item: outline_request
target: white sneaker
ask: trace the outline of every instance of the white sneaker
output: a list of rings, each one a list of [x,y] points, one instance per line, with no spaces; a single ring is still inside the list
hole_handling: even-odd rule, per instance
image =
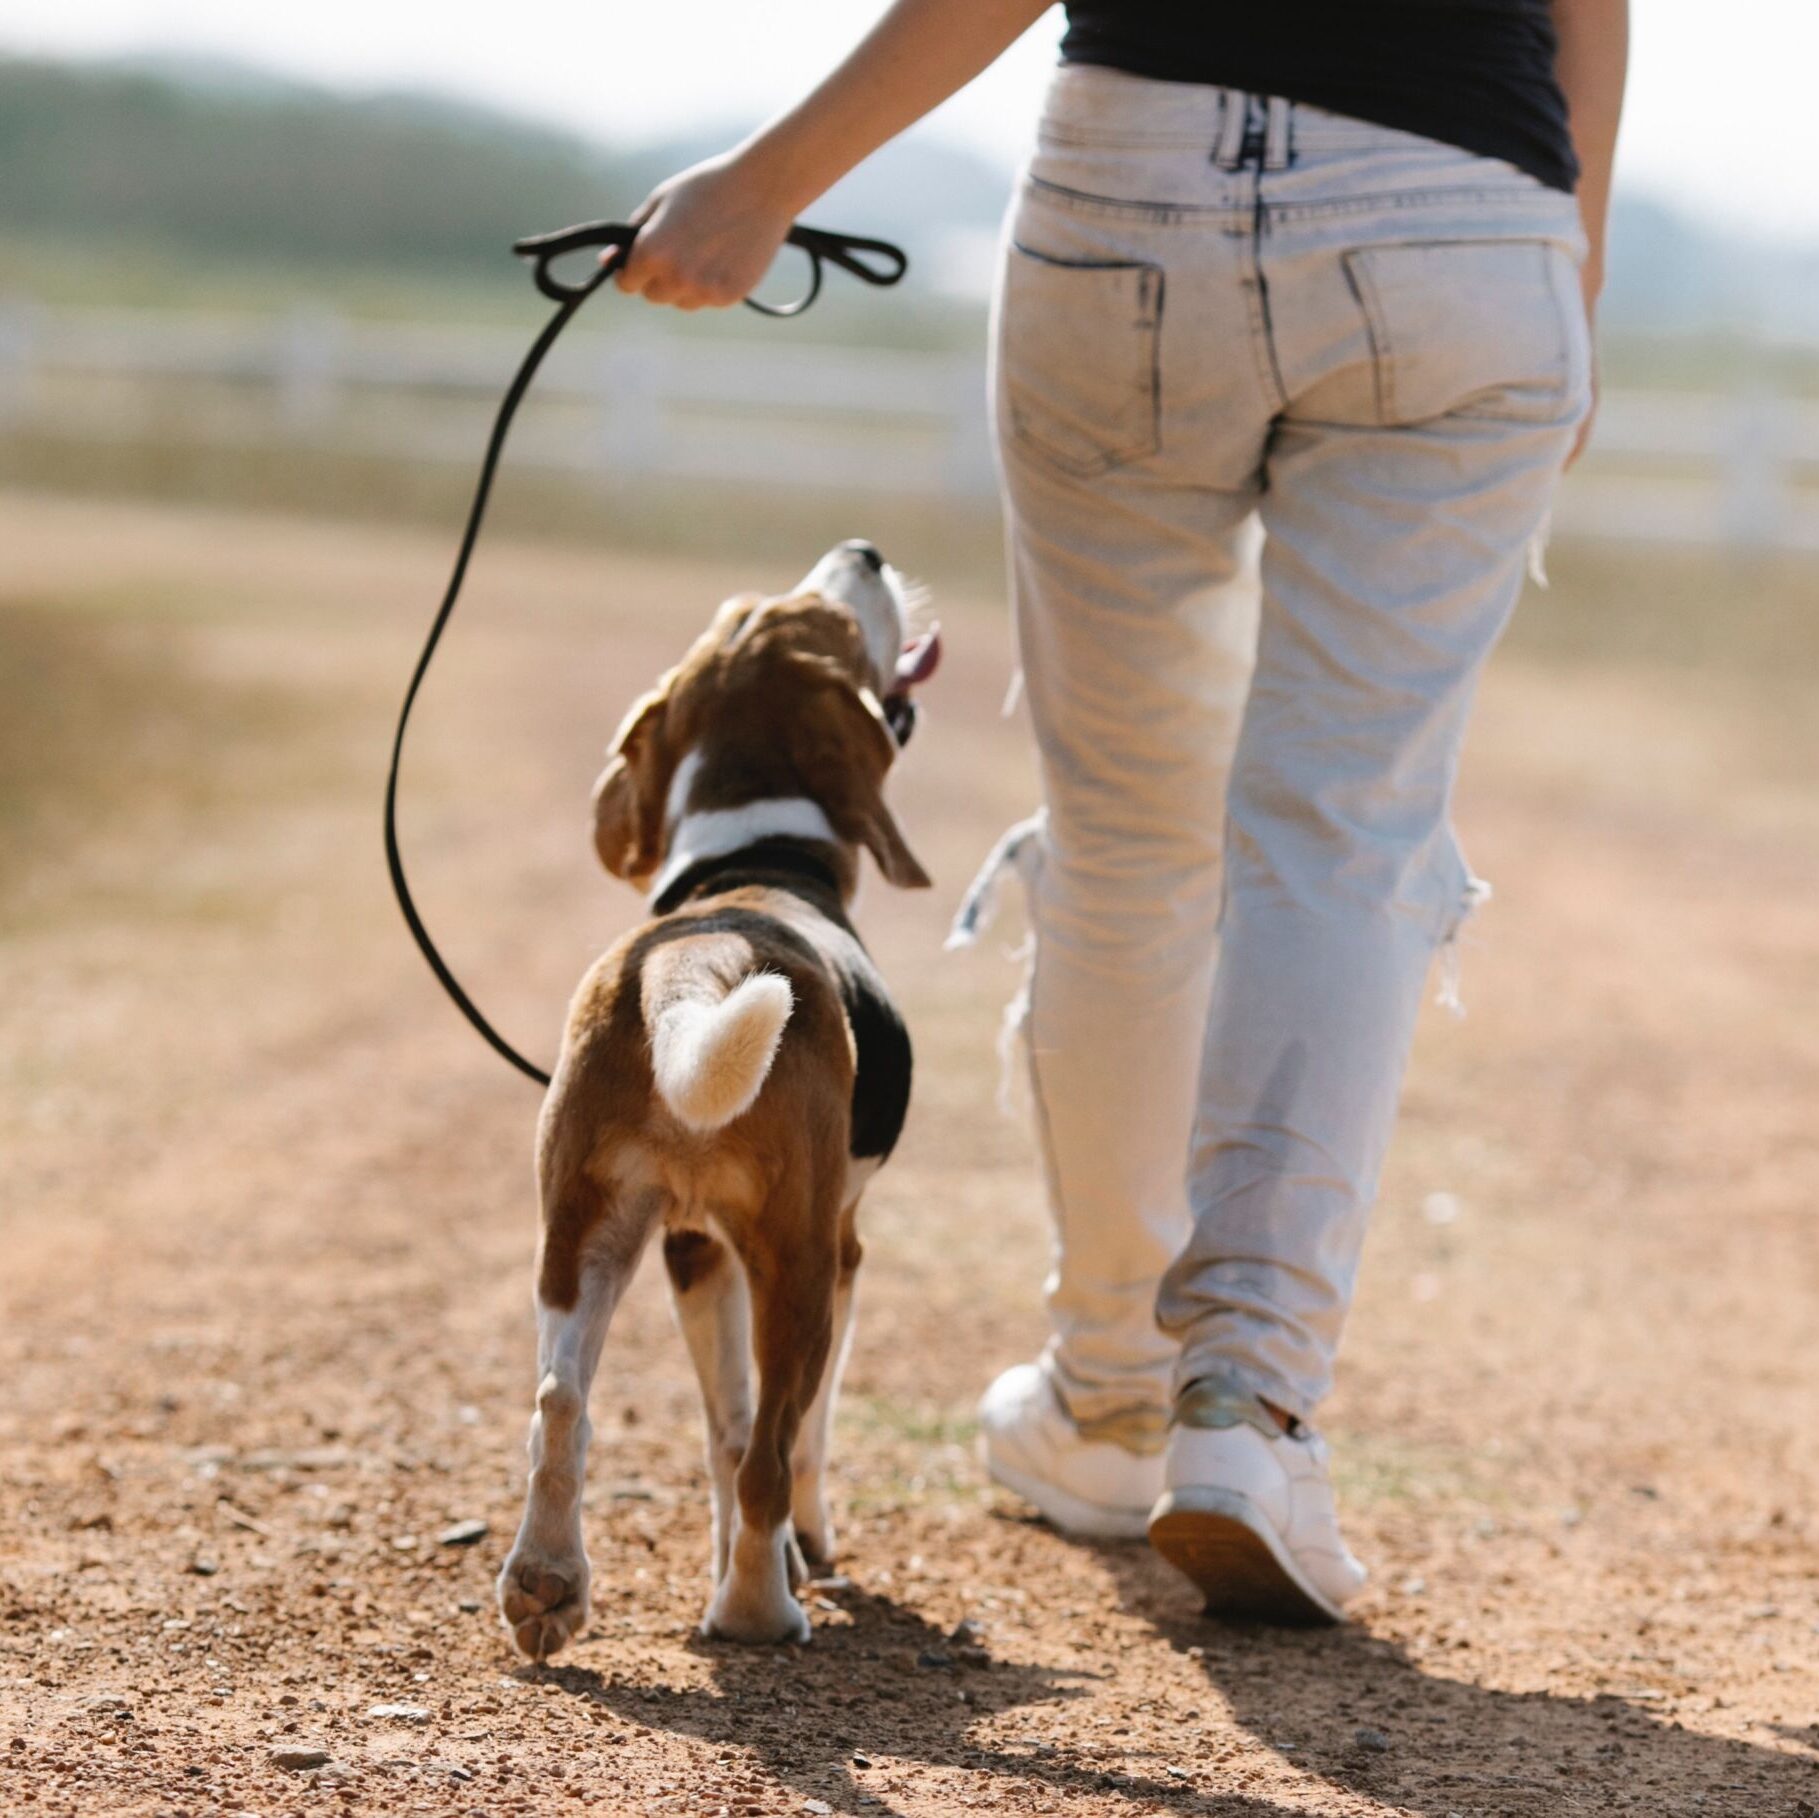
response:
[[[1165,1487],[1147,1526],[1155,1551],[1187,1576],[1205,1596],[1207,1611],[1294,1623],[1343,1621],[1343,1606],[1360,1590],[1368,1574],[1339,1536],[1325,1442],[1309,1428],[1283,1434],[1255,1398],[1199,1383],[1184,1393],[1166,1453]]]
[[[1085,1438],[1068,1415],[1042,1367],[1026,1363],[1003,1372],[989,1388],[979,1403],[980,1457],[990,1477],[1032,1503],[1053,1526],[1072,1537],[1098,1539],[1142,1539],[1152,1505],[1163,1488],[1163,1458],[1160,1452],[1137,1453],[1114,1441]]]

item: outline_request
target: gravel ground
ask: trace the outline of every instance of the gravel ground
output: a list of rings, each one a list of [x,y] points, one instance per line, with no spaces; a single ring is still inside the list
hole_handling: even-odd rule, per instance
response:
[[[861,917],[909,1009],[921,1066],[909,1137],[869,1204],[859,1333],[837,1437],[839,1574],[814,1588],[809,1647],[756,1653],[699,1641],[708,1530],[693,1386],[653,1269],[640,1278],[610,1337],[595,1404],[593,1629],[549,1670],[514,1660],[490,1599],[516,1515],[531,1378],[529,1141],[536,1100],[433,995],[385,897],[374,810],[389,711],[444,556],[433,537],[0,497],[0,1150],[0,1812],[34,1814],[891,1813],[1721,1815],[1811,1818],[1819,1798],[1819,1388],[1813,1368],[1819,1174],[1819,835],[1811,690],[1512,650],[1489,682],[1461,809],[1475,864],[1500,886],[1466,953],[1467,1019],[1426,1025],[1330,1422],[1348,1528],[1374,1579],[1351,1627],[1285,1634],[1201,1620],[1186,1586],[1142,1548],[1068,1545],[983,1482],[971,1458],[971,1402],[992,1373],[1037,1345],[1044,1230],[1023,1133],[996,1109],[995,1028],[1017,967],[998,950],[944,959],[941,924],[990,838],[1030,800],[1020,731],[998,720],[1005,637],[987,598],[944,601],[950,660],[902,783],[904,819],[941,887],[913,900],[870,886]],[[499,546],[430,702],[407,793],[421,894],[462,975],[525,1045],[548,1050],[565,990],[632,905],[589,867],[585,794],[616,715],[730,588],[788,576]],[[1563,558],[1548,623],[1601,607]]]

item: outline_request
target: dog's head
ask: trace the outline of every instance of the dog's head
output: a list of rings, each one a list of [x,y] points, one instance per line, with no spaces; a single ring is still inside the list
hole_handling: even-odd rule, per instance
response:
[[[742,596],[727,602],[681,662],[634,706],[620,728],[594,792],[596,850],[609,872],[644,887],[659,875],[684,817],[748,813],[754,827],[763,824],[761,803],[812,803],[842,845],[869,850],[887,880],[916,888],[930,884],[883,797],[884,783],[894,757],[916,723],[911,689],[933,672],[940,653],[937,631],[906,642],[906,597],[901,578],[870,544],[854,541],[831,549],[795,589],[779,597]]]

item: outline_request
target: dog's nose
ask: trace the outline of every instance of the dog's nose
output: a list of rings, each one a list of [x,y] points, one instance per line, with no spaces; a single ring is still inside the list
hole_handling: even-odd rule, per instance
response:
[[[873,573],[880,573],[884,566],[884,558],[875,545],[866,540],[854,538],[844,543],[842,547],[862,560]]]

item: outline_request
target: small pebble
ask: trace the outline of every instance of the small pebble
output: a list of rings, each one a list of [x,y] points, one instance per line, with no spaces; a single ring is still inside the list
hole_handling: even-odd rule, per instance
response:
[[[918,1653],[916,1665],[920,1668],[932,1670],[945,1669],[953,1665],[953,1658],[943,1650],[932,1648],[927,1648]]]
[[[372,1719],[417,1724],[429,1723],[431,1714],[427,1707],[401,1702],[379,1704],[369,1708],[365,1715]]]
[[[438,1541],[440,1545],[453,1547],[474,1545],[489,1533],[489,1523],[480,1519],[466,1519],[453,1524],[439,1534]]]
[[[950,1632],[947,1639],[950,1643],[963,1647],[981,1645],[985,1632],[983,1626],[973,1619],[963,1619]]]
[[[324,1748],[304,1746],[280,1746],[269,1750],[268,1759],[273,1766],[290,1771],[303,1771],[323,1767],[330,1759],[328,1751]]]
[[[1374,1753],[1386,1753],[1390,1750],[1391,1744],[1388,1735],[1380,1729],[1364,1727],[1357,1730],[1354,1737],[1356,1747],[1364,1751]]]
[[[1461,1211],[1461,1204],[1457,1196],[1448,1192],[1435,1192],[1427,1195],[1423,1202],[1423,1213],[1427,1222],[1436,1226],[1448,1225],[1457,1221]]]
[[[457,1607],[460,1612],[467,1614],[479,1613],[483,1607],[481,1600],[470,1598],[465,1598],[459,1601]]]
[[[870,1768],[873,1764],[872,1760],[862,1752],[855,1751],[851,1758],[853,1765],[860,1768]]]
[[[204,1556],[199,1556],[191,1562],[189,1569],[194,1575],[209,1577],[216,1575],[219,1570],[218,1563],[211,1558]]]

